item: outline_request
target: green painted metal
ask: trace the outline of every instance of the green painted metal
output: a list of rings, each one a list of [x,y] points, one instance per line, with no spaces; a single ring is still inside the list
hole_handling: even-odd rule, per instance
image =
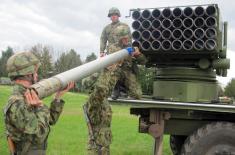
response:
[[[197,110],[183,109],[183,107],[180,109],[179,107],[175,108],[166,108],[168,109],[162,108],[147,108],[135,107],[131,107],[131,114],[140,115],[140,119],[142,123],[146,118],[147,114],[149,114],[154,110],[161,112],[167,112],[170,117],[170,119],[166,119],[165,122],[164,134],[179,135],[186,135],[186,136],[191,134],[196,130],[206,124],[218,121],[224,121],[235,122],[235,114],[231,112],[221,112],[220,110],[216,111],[214,108],[216,107],[212,108],[213,104],[210,108],[215,110],[215,111],[208,111],[204,109],[202,110]],[[148,130],[141,128],[139,128],[141,133],[148,133]],[[186,108],[191,106],[187,104],[189,103],[185,103]],[[201,104],[201,107],[204,107],[204,104]],[[234,107],[230,109],[234,109],[235,105],[232,106]]]
[[[153,88],[154,86],[153,94],[154,98],[174,101],[191,102],[211,102],[212,100],[216,100],[218,97],[218,85],[216,81],[215,72],[209,69],[210,70],[204,70],[192,68],[174,67],[168,67],[170,68],[165,68],[157,69],[157,73],[155,82]]]
[[[212,69],[203,70],[201,69],[196,68],[182,67],[167,67],[165,68],[157,68],[156,71],[156,76],[155,80],[164,79],[174,79],[191,80],[196,80],[200,81],[202,80],[206,81],[215,82],[216,80],[216,75],[214,70]]]
[[[220,69],[218,68],[223,69],[229,69],[230,67],[230,59],[215,59],[217,60],[213,60],[212,63],[212,67],[215,69]]]
[[[208,69],[210,66],[210,61],[207,59],[205,58],[203,58],[199,60],[198,65],[201,69]]]
[[[226,55],[227,51],[227,34],[228,24],[229,23],[225,22],[223,24],[223,42],[221,41],[223,44],[223,46],[221,52],[219,53],[219,57],[222,58],[226,58],[227,53]]]
[[[177,135],[188,135],[192,134],[195,130],[201,127],[206,124],[211,122],[212,121],[198,120],[186,120],[176,119],[173,119],[165,121],[165,127],[164,134]]]
[[[216,39],[217,43],[217,46],[216,51],[220,54],[224,47],[223,44],[224,40],[223,27],[223,22],[221,16],[220,10],[217,4],[216,6],[217,10],[217,14],[216,18],[217,22],[217,29],[216,27],[217,35]],[[226,57],[227,56],[223,57],[226,58]]]
[[[235,104],[225,104],[219,103],[215,104],[209,103],[198,103],[180,102],[167,101],[153,100],[136,100],[120,99],[114,100],[110,99],[108,100],[112,103],[110,104],[126,105],[130,105],[132,110],[134,108],[144,109],[148,109],[152,108],[166,111],[171,109],[178,110],[195,110],[203,112],[214,112],[227,113],[231,113],[235,114]]]
[[[174,101],[194,102],[211,102],[211,100],[216,100],[218,96],[218,87],[216,83],[206,82],[190,81],[192,82],[186,81],[167,81],[159,80],[155,82],[154,83],[154,97],[156,98]]]

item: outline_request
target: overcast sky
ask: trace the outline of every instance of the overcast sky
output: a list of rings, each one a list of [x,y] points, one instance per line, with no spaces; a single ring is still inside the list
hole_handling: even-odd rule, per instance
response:
[[[0,0],[0,51],[5,50],[7,46],[11,46],[14,50],[18,51],[27,50],[32,46],[39,43],[51,46],[56,50],[64,51],[73,48],[84,58],[88,54],[92,52],[99,53],[99,40],[101,32],[104,26],[110,22],[109,18],[107,16],[108,10],[112,7],[117,7],[120,9],[122,16],[120,20],[129,24],[132,22],[131,18],[125,18],[125,16],[129,14],[129,9],[134,8],[147,8],[162,7],[180,5],[190,5],[216,3],[218,4],[224,21],[228,21],[229,25],[228,48],[231,54],[228,54],[235,56],[235,32],[235,3],[231,0],[124,0],[86,0],[88,1],[80,0]],[[232,77],[235,77],[235,69],[229,73],[230,77],[221,81],[224,83]]]

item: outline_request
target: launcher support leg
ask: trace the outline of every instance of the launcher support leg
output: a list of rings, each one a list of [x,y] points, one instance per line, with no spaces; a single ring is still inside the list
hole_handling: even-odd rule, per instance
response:
[[[150,122],[154,124],[151,124],[148,130],[148,133],[153,137],[155,141],[154,146],[153,155],[162,155],[163,143],[164,129],[164,125],[166,119],[167,121],[170,117],[170,114],[167,112],[163,112],[153,109],[151,109],[150,112]]]

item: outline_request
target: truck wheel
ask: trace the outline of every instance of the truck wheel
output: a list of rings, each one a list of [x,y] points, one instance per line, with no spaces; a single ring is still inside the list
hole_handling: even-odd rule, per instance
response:
[[[170,145],[173,155],[180,155],[181,150],[183,143],[184,145],[185,139],[188,137],[186,136],[172,135],[170,137]]]
[[[234,123],[224,122],[215,122],[206,125],[198,129],[191,135],[187,138],[182,148],[182,155],[231,155],[235,154],[235,125]]]

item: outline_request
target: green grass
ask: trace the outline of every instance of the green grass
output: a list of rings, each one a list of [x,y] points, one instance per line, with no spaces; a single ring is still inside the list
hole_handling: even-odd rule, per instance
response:
[[[86,155],[87,133],[87,129],[83,115],[82,106],[86,101],[88,97],[86,94],[72,93],[67,93],[63,98],[66,102],[63,112],[59,120],[56,125],[51,128],[51,132],[49,138],[48,146],[47,155]],[[138,117],[129,114],[129,106],[121,106],[115,105],[112,106],[113,114],[112,126],[113,136],[113,141],[111,147],[111,155],[148,155],[152,154],[152,148],[153,140],[150,136],[146,134],[142,134],[138,133]],[[3,111],[0,114],[0,155],[9,155],[8,150],[4,134]],[[7,86],[0,86],[0,108],[3,109],[11,92],[11,87]],[[169,148],[169,136],[164,136],[164,155],[171,155],[171,152]],[[45,104],[49,104],[51,100],[51,97],[44,99]]]

